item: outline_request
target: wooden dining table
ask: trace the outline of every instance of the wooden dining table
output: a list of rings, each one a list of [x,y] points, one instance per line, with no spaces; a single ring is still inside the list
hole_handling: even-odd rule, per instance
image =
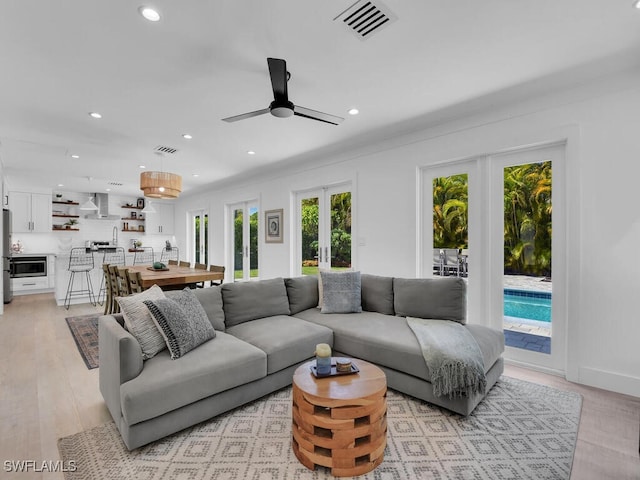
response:
[[[168,265],[166,270],[154,270],[150,265],[135,265],[126,267],[129,271],[136,272],[141,272],[142,288],[145,289],[149,288],[155,284],[164,289],[176,288],[181,286],[185,287],[197,283],[207,281],[222,281],[225,275],[220,272],[215,272],[176,265]]]

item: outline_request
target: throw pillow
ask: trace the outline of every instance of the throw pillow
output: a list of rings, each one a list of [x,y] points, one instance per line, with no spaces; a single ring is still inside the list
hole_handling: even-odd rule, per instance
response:
[[[290,278],[285,278],[285,284],[288,297],[291,316],[305,310],[318,306],[318,278],[313,275]]]
[[[175,295],[171,298],[166,298],[153,301],[149,300],[144,301],[165,341],[172,359],[177,359],[201,344],[215,337],[215,331],[202,306],[192,291],[187,288],[179,295]]]
[[[140,345],[143,353],[143,359],[148,360],[167,347],[163,337],[157,328],[147,308],[143,302],[146,300],[156,300],[165,298],[164,292],[157,285],[153,285],[151,288],[138,294],[125,297],[115,297],[118,303],[122,312],[126,328],[136,339]]]
[[[361,277],[360,272],[328,272],[320,271],[322,287],[322,302],[321,313],[358,313],[362,312],[361,301]]]

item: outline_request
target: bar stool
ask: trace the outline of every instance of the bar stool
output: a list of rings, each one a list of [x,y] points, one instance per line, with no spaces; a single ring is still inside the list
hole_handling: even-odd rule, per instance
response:
[[[179,261],[179,251],[178,247],[167,247],[165,246],[162,251],[160,261],[164,263],[173,260],[177,261],[178,259]]]
[[[144,247],[135,250],[134,257],[133,265],[144,264],[153,264],[155,260],[154,257],[154,251],[152,247]]]
[[[116,247],[114,252],[109,252],[105,251],[103,257],[102,264],[126,266],[125,251],[123,247]],[[104,299],[105,294],[108,293],[108,286],[105,281],[105,276],[103,276],[102,279],[98,296],[96,301],[101,305],[103,305]],[[107,313],[105,309],[105,314]],[[103,300],[100,298],[103,297]]]
[[[90,303],[96,307],[96,303],[91,280],[90,273],[94,267],[94,257],[90,250],[87,254],[87,249],[83,247],[73,247],[70,252],[68,271],[70,272],[70,276],[67,291],[65,298],[64,305],[67,310],[69,309],[72,297],[77,296],[83,296],[88,293]],[[74,289],[74,282],[76,273],[84,274],[87,283],[86,288]]]

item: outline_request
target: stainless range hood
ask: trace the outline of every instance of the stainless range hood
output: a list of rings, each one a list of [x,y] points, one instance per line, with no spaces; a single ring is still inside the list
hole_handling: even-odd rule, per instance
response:
[[[84,219],[111,220],[119,220],[121,216],[117,215],[109,215],[109,203],[108,194],[102,193],[94,193],[93,196],[93,200],[95,204],[98,208],[97,212],[92,213],[85,215]]]

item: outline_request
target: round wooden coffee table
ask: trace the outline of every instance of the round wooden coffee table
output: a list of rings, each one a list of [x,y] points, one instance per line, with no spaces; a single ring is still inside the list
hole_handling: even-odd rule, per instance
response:
[[[374,469],[382,462],[386,441],[386,378],[384,372],[376,366],[362,360],[354,359],[352,363],[358,367],[359,372],[354,374],[316,378],[312,373],[310,367],[316,364],[314,360],[299,366],[293,375],[292,448],[299,461],[312,471],[318,465],[330,468],[333,476],[354,476],[361,475]]]

